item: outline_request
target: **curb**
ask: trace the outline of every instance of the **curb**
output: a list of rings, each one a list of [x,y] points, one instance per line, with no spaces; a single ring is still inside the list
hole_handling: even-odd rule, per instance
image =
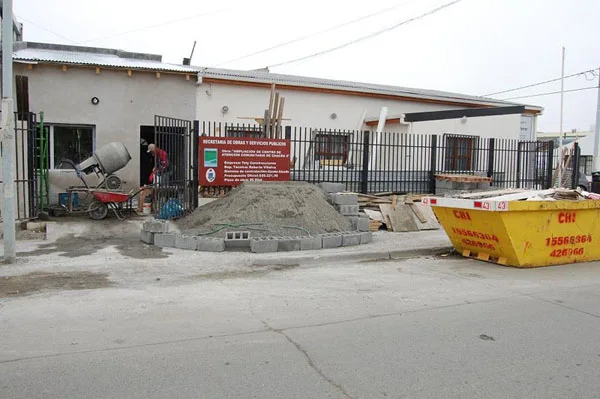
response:
[[[375,261],[401,259],[406,259],[418,257],[438,255],[452,251],[454,247],[450,245],[443,245],[441,246],[429,247],[417,249],[393,250],[384,250],[367,251],[356,253],[338,254],[340,253],[310,254],[294,256],[287,256],[283,258],[271,257],[263,257],[249,261],[251,266],[288,265],[297,264],[332,263],[342,263],[350,261],[352,263]]]

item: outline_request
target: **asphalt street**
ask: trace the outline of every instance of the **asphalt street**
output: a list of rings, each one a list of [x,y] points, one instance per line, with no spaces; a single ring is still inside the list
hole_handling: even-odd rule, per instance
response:
[[[122,275],[117,283],[74,289],[49,286],[23,295],[13,294],[0,298],[0,397],[6,398],[416,398],[600,398],[600,263],[521,270],[455,257],[430,257],[373,262],[289,265],[248,272],[156,278],[156,267],[149,276],[140,268],[129,284]],[[123,259],[110,265],[117,270]]]

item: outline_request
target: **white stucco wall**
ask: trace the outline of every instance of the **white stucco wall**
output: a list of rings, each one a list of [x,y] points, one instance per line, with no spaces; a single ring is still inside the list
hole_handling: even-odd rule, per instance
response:
[[[96,148],[113,141],[122,141],[130,152],[132,159],[126,167],[116,173],[127,182],[127,189],[137,188],[139,184],[140,142],[140,125],[154,125],[154,114],[186,119],[194,119],[196,108],[196,88],[195,79],[186,81],[184,75],[173,75],[162,73],[159,80],[154,73],[134,71],[130,78],[125,71],[102,70],[98,75],[93,68],[70,67],[64,73],[59,66],[37,65],[31,70],[21,64],[15,64],[15,74],[28,76],[30,108],[32,112],[44,111],[45,123],[95,125]],[[68,185],[79,184],[74,172],[54,170],[50,174],[51,191],[50,196],[51,202],[57,202],[57,193],[63,192]],[[98,97],[101,102],[97,105],[92,105],[91,97]]]
[[[437,134],[441,135],[446,133],[467,135],[492,138],[518,139],[520,132],[521,114],[508,115],[479,117],[474,117],[466,118],[465,123],[463,123],[461,118],[435,121],[417,122],[413,123],[411,132],[414,134]]]
[[[359,126],[360,118],[365,110],[367,118],[378,117],[383,106],[388,107],[388,116],[399,115],[404,113],[459,109],[464,107],[437,104],[412,102],[361,96],[295,90],[277,89],[285,99],[284,116],[290,121],[283,121],[283,125],[300,126],[325,129],[370,129],[365,125]],[[197,98],[197,119],[201,120],[231,123],[253,123],[253,121],[238,117],[262,117],[269,104],[270,92],[269,88],[210,83],[204,83],[198,87]],[[407,131],[406,127],[398,124],[388,124],[385,131],[403,132]],[[228,114],[222,114],[221,110],[224,105],[229,108]],[[331,118],[332,113],[337,115],[336,119]]]

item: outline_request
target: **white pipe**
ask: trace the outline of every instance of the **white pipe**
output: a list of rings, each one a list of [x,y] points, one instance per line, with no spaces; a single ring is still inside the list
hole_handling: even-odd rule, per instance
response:
[[[3,0],[2,33],[2,118],[3,125],[2,140],[3,193],[2,214],[4,233],[4,262],[9,263],[16,263],[15,190],[15,144],[13,102],[13,8],[12,0]]]
[[[375,169],[375,167],[379,154],[379,147],[381,139],[381,134],[384,128],[387,119],[388,109],[387,107],[382,107],[380,114],[377,128],[375,136],[375,140],[373,142],[373,151],[371,159],[370,158],[369,169],[371,170]]]
[[[563,123],[564,101],[564,78],[565,56],[565,47],[562,47],[562,62],[561,75],[560,108],[560,125],[558,145],[559,149],[560,159],[557,177],[558,177],[558,187],[562,187],[562,165],[563,161],[562,157],[563,135]]]
[[[597,103],[596,118],[594,136],[595,134],[594,145],[594,168],[592,172],[600,171],[600,78],[599,76],[598,94]]]

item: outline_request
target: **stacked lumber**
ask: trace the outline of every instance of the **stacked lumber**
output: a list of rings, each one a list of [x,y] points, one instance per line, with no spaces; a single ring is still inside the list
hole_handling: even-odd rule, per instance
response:
[[[492,178],[483,176],[470,175],[464,174],[436,174],[435,176],[436,180],[456,182],[469,183],[475,183],[492,182]]]
[[[351,193],[357,196],[360,209],[370,217],[370,231],[377,231],[384,227],[389,231],[403,232],[438,229],[440,228],[438,221],[430,207],[421,202],[423,198],[428,196],[423,194],[396,194],[388,192],[371,195],[356,193]]]

